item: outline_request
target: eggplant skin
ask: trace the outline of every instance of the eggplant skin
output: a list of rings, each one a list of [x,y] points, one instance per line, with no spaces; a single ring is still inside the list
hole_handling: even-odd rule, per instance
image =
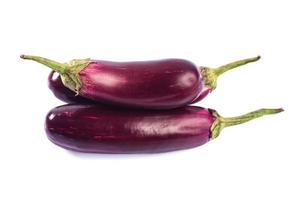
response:
[[[76,93],[71,90],[63,85],[60,75],[56,72],[52,70],[49,75],[48,78],[48,87],[56,97],[62,101],[69,103],[90,103],[90,104],[95,102],[91,100],[90,100],[80,96],[81,95],[76,95]]]
[[[98,153],[158,153],[191,148],[199,146],[209,141],[211,133],[210,129],[215,119],[212,115],[209,109],[191,106],[169,110],[153,111],[147,110],[131,110],[94,105],[71,104],[54,108],[47,114],[45,125],[45,130],[50,141],[66,149],[83,152]]]
[[[204,84],[202,77],[197,67],[189,61],[181,59],[164,59],[166,60],[130,62],[116,62],[92,60],[88,65],[79,72],[80,79],[82,85],[78,93],[83,97],[102,103],[108,103],[113,105],[117,105],[125,107],[129,107],[151,109],[168,109],[180,107],[190,104],[200,94]]]
[[[71,90],[63,85],[63,83],[59,74],[53,70],[49,73],[48,80],[48,86],[50,90],[51,90],[55,97],[64,102],[69,103],[82,103],[87,104],[87,103],[91,104],[95,104],[98,102],[83,97],[79,95],[75,95],[77,94]],[[204,98],[211,92],[211,88],[206,88],[204,87],[199,94],[197,98],[196,98],[190,103],[196,103]],[[109,105],[110,104],[109,102],[105,102],[105,104]],[[118,106],[122,107],[119,105],[115,105],[113,106]]]

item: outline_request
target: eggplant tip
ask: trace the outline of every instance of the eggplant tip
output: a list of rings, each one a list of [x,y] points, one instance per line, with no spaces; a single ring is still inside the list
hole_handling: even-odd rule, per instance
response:
[[[20,54],[20,58],[25,59],[25,55],[23,53],[21,56]]]

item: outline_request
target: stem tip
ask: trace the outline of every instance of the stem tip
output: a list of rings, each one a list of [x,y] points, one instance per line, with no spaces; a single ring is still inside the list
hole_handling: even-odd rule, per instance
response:
[[[279,108],[278,110],[277,108],[277,113],[279,113],[285,111],[283,108]]]

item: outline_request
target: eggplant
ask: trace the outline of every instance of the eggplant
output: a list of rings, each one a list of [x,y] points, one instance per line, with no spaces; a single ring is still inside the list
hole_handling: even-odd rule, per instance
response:
[[[99,60],[83,59],[75,59],[67,63],[60,63],[52,60],[37,56],[21,55],[21,58],[26,59],[33,60],[49,67],[59,73],[61,77],[63,85],[73,91],[73,96],[77,95],[96,102],[109,104],[132,108],[157,109],[170,109],[185,106],[199,101],[216,88],[218,76],[229,70],[248,63],[256,61],[260,58],[259,56],[241,60],[216,68],[198,67],[189,61],[181,59],[168,59],[152,61],[122,62],[115,62]],[[71,95],[69,92],[64,98]]]
[[[110,107],[95,105],[70,104],[54,108],[47,114],[45,125],[45,130],[50,141],[57,145],[66,149],[83,152],[96,153],[156,153],[172,151],[191,148],[199,146],[217,137],[223,128],[243,123],[253,119],[264,115],[277,113],[283,111],[283,109],[261,109],[241,116],[228,118],[221,117],[215,110],[192,106],[183,107],[171,110],[138,110],[118,109],[115,107]]]

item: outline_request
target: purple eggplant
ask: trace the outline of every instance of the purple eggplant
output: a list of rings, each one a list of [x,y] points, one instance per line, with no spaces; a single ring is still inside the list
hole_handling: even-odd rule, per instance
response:
[[[224,118],[218,115],[216,111],[204,108],[191,106],[169,110],[134,110],[118,109],[114,107],[109,108],[104,106],[71,104],[54,108],[47,114],[45,127],[48,138],[54,143],[66,149],[83,152],[102,153],[158,153],[191,148],[199,146],[218,136],[221,130],[225,127],[243,123],[253,119],[264,115],[277,113],[283,111],[282,109],[261,109],[238,117]]]
[[[216,88],[217,77],[227,71],[250,62],[258,61],[259,56],[238,61],[217,68],[197,67],[192,63],[186,60],[180,59],[169,59],[153,61],[125,62],[115,62],[87,59],[73,60],[68,63],[59,63],[55,61],[36,56],[22,55],[21,58],[25,59],[34,60],[47,66],[59,73],[62,80],[63,85],[73,91],[73,94],[68,93],[63,99],[71,95],[78,95],[96,102],[102,103],[106,103],[120,106],[151,109],[168,109],[180,107],[199,101]]]

